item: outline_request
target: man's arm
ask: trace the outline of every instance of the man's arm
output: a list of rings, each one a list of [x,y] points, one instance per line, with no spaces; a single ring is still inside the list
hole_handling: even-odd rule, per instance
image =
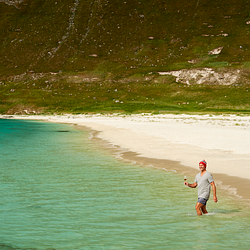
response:
[[[184,182],[185,185],[192,188],[196,188],[197,187],[197,183],[194,182],[193,184],[189,184],[188,182]]]
[[[213,198],[214,202],[217,202],[218,200],[216,194],[216,187],[214,181],[210,183],[212,187],[213,191]]]

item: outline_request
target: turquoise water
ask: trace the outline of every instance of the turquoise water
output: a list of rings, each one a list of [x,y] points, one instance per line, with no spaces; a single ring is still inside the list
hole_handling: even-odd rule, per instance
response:
[[[209,215],[197,217],[194,208],[196,202],[197,190],[188,188],[183,185],[183,176],[171,172],[124,163],[98,150],[95,144],[89,140],[89,134],[83,131],[79,131],[68,125],[46,123],[34,121],[8,120],[0,120],[0,150],[1,154],[0,183],[0,249],[54,249],[58,250],[79,249],[179,249],[187,248],[194,249],[249,249],[250,243],[250,213],[243,202],[232,200],[232,197],[218,193],[219,203],[215,204],[211,199],[208,204]]]

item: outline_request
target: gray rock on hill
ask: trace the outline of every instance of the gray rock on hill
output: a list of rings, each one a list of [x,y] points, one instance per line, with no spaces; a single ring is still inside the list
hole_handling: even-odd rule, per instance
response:
[[[21,3],[25,0],[0,0],[0,2],[4,2],[5,4],[12,5],[16,6],[16,5]]]

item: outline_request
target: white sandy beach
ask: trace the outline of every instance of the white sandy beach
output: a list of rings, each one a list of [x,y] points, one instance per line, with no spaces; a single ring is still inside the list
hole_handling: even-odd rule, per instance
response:
[[[230,115],[226,116],[192,115],[183,115],[161,114],[157,115],[145,114],[140,115],[79,115],[49,116],[11,116],[17,119],[31,119],[42,120],[61,123],[75,124],[88,127],[99,132],[98,137],[122,148],[123,150],[135,152],[143,157],[176,161],[181,164],[198,170],[198,162],[204,158],[208,163],[207,170],[212,173],[226,174],[232,177],[238,177],[250,180],[250,116],[240,116]]]

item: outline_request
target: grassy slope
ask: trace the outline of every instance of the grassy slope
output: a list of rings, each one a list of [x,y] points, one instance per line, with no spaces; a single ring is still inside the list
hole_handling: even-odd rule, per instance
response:
[[[61,113],[68,112],[75,113],[98,112],[116,112],[120,111],[131,112],[164,112],[204,112],[208,113],[215,112],[249,113],[250,107],[250,97],[249,93],[250,85],[233,84],[235,86],[201,85],[194,85],[188,86],[184,84],[177,84],[172,77],[164,77],[156,75],[148,75],[148,80],[139,76],[135,77],[131,77],[121,80],[112,80],[99,77],[93,82],[86,80],[87,75],[79,74],[70,76],[62,73],[52,77],[47,75],[37,80],[33,80],[32,77],[21,81],[11,82],[0,85],[1,100],[0,107],[0,113],[26,113],[22,110],[27,110],[28,112],[37,111],[41,113]]]
[[[245,23],[250,20],[249,1],[243,0],[200,1],[188,0],[177,1],[169,0],[125,0],[100,1],[88,0],[80,1],[70,0],[47,1],[41,0],[26,0],[17,8],[0,2],[0,41],[2,45],[0,49],[0,76],[5,84],[0,85],[0,113],[8,112],[12,113],[31,107],[36,110],[45,110],[53,112],[75,112],[124,110],[128,112],[144,110],[189,111],[216,111],[249,112],[249,102],[248,85],[227,87],[211,86],[201,86],[186,87],[182,85],[175,84],[172,78],[159,78],[155,75],[147,82],[142,76],[149,76],[148,72],[164,71],[176,69],[196,67],[209,67],[222,68],[249,67],[250,57],[250,41],[249,36],[250,26]],[[35,81],[31,76],[16,82],[6,80],[8,76],[32,72],[64,72],[54,77],[47,75]],[[97,76],[98,80],[94,82],[74,81],[73,74],[80,78]],[[214,56],[208,55],[208,51],[221,46],[224,47],[221,54]],[[195,64],[188,64],[188,60],[196,59]],[[45,81],[54,82],[48,85]],[[94,54],[98,57],[90,56]],[[123,102],[114,102],[118,100]]]

